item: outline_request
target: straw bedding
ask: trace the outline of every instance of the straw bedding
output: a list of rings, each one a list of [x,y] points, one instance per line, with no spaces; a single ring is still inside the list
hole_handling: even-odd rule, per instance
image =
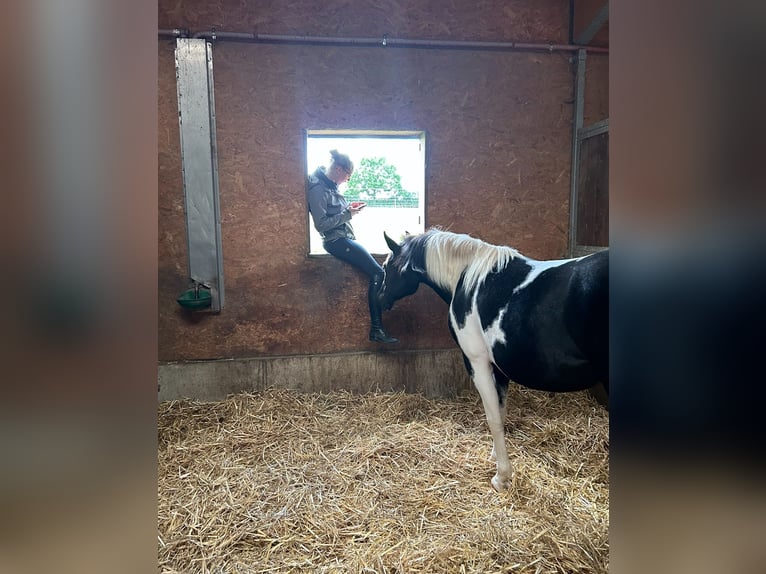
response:
[[[513,487],[508,493],[496,494],[489,482],[496,469],[490,460],[491,439],[477,393],[450,399],[431,399],[404,393],[357,395],[341,392],[307,395],[281,390],[233,396],[222,402],[171,401],[159,405],[158,549],[160,573],[406,573],[437,572],[482,573],[604,572],[608,571],[608,414],[586,393],[552,395],[512,386],[509,393],[506,439],[514,470]]]

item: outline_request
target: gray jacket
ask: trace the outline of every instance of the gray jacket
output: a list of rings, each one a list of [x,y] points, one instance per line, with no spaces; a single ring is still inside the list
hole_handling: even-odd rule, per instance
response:
[[[353,228],[350,223],[352,216],[349,210],[349,204],[339,192],[336,184],[325,175],[324,168],[320,167],[308,178],[307,198],[309,209],[313,219],[315,227],[325,243],[343,237],[351,239],[355,239]]]

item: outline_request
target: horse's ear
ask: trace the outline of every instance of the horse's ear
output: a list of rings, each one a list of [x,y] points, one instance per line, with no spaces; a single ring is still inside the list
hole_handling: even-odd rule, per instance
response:
[[[401,250],[401,246],[388,236],[384,230],[384,237],[389,247],[395,256],[398,255]]]

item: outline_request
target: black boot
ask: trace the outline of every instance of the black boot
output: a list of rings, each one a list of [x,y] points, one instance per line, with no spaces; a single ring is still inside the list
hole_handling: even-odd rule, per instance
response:
[[[381,326],[373,326],[370,331],[369,340],[374,342],[389,343],[391,344],[400,342],[397,338],[389,336],[384,330]]]
[[[384,330],[382,324],[382,311],[378,294],[382,284],[383,275],[375,275],[370,281],[368,291],[368,301],[371,323],[371,327],[369,335],[369,340],[374,342],[387,343],[391,344],[400,342],[396,338],[389,336]]]

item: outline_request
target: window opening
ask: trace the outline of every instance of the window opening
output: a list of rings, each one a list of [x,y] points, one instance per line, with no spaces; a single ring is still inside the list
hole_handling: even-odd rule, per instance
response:
[[[387,132],[335,130],[308,130],[306,147],[307,173],[311,174],[320,166],[329,167],[331,149],[335,149],[349,156],[355,168],[351,179],[340,186],[339,191],[349,201],[363,201],[368,205],[351,220],[357,240],[372,254],[385,254],[389,252],[383,236],[383,231],[398,241],[406,233],[421,233],[425,228],[425,132],[407,132],[397,131]],[[310,255],[326,254],[319,234],[314,227],[312,217],[308,215]]]

